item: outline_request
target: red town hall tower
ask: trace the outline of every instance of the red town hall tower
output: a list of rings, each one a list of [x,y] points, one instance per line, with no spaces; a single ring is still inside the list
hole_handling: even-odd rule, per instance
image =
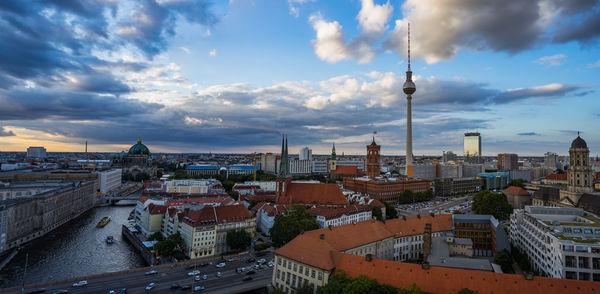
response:
[[[381,176],[380,175],[380,145],[377,145],[373,136],[373,140],[371,144],[366,146],[367,148],[367,176],[373,179],[373,178]]]

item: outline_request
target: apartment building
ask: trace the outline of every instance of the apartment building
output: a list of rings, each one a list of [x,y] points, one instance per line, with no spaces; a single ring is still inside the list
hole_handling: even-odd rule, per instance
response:
[[[323,207],[314,207],[306,211],[316,217],[317,223],[318,221],[322,228],[332,226],[334,227],[369,220],[372,218],[372,209],[367,205],[354,204],[346,207],[335,208]]]
[[[600,281],[600,218],[579,208],[540,206],[527,206],[523,209],[516,209],[510,217],[510,237],[512,244],[518,248],[527,255],[532,263],[532,268],[543,275],[551,277],[591,281]]]

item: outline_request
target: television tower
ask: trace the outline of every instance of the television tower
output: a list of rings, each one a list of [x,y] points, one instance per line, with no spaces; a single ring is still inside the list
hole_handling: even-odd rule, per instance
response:
[[[412,140],[412,120],[411,105],[412,95],[416,90],[415,84],[412,80],[412,72],[410,66],[410,24],[408,24],[408,69],[406,73],[406,80],[403,86],[403,91],[407,96],[407,121],[406,125],[407,129],[406,134],[406,165],[407,177],[409,174],[409,166],[413,166]]]

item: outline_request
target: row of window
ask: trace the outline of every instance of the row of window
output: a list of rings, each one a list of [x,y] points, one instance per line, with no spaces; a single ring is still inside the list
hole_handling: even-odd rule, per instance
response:
[[[302,265],[299,265],[290,261],[289,262],[285,259],[278,257],[277,260],[278,265],[282,265],[283,269],[287,267],[288,270],[293,270],[293,272],[297,272],[300,275],[309,276],[309,272],[311,278],[315,278],[316,271],[313,269],[309,269],[309,267],[306,267]],[[318,280],[322,280],[323,276],[322,272],[318,271]],[[277,277],[279,277],[279,268],[277,271]]]

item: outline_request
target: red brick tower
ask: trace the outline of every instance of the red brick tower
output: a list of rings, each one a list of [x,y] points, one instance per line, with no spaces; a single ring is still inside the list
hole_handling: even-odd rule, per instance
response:
[[[367,176],[371,178],[374,178],[380,176],[380,146],[375,143],[374,136],[371,144],[367,146]]]

